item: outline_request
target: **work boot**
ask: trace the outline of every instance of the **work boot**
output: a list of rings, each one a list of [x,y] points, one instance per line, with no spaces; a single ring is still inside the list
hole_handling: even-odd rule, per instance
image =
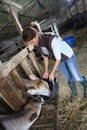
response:
[[[73,80],[70,84],[69,82],[69,86],[71,90],[72,94],[70,98],[71,101],[73,97],[74,100],[77,96],[77,89],[74,81]]]
[[[80,82],[84,89],[84,97],[87,97],[87,81],[83,75],[84,80],[81,82]]]

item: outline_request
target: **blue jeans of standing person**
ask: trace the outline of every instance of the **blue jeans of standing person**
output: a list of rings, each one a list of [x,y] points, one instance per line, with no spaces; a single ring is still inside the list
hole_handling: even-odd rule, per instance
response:
[[[70,83],[75,80],[81,82],[85,81],[84,80],[83,75],[82,77],[79,71],[76,59],[76,57],[74,54],[72,57],[67,59],[67,60],[64,61],[59,64],[59,68],[63,74],[64,74],[67,79],[68,83]]]

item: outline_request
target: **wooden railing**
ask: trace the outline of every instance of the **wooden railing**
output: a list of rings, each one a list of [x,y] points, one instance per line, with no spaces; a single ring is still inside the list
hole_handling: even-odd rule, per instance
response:
[[[25,48],[17,54],[11,58],[8,62],[4,63],[0,62],[0,93],[1,97],[13,110],[17,110],[26,103],[27,99],[27,97],[22,95],[24,94],[21,92],[24,91],[26,91],[26,87],[23,81],[22,80],[22,79],[19,72],[18,73],[17,67],[20,65],[23,70],[27,76],[28,78],[29,76],[29,75],[33,73],[31,67],[27,61],[30,59],[32,62],[34,66],[34,67],[38,73],[40,77],[41,75],[41,70],[40,66],[37,61],[35,57],[34,60],[31,54],[32,53],[28,51],[28,47]],[[19,91],[20,89],[21,91]]]

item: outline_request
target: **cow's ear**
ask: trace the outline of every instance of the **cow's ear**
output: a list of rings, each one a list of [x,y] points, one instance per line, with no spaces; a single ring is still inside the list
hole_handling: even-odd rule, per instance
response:
[[[35,80],[39,79],[36,75],[32,74],[30,74],[29,77],[31,80]]]

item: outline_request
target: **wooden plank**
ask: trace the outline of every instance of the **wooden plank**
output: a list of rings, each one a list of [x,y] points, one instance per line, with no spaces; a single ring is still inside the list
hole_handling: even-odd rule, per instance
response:
[[[17,110],[21,108],[20,107],[24,105],[24,101],[23,101],[21,97],[20,99],[20,97],[16,90],[14,90],[16,89],[12,87],[10,83],[6,80],[5,80],[1,83],[0,84],[0,92],[3,99],[13,110]]]
[[[42,73],[39,67],[38,62],[35,57],[34,53],[29,53],[29,56],[34,66],[40,77],[42,76]]]
[[[10,15],[12,18],[17,29],[21,37],[22,33],[23,30],[22,27],[18,19],[17,14],[17,12],[16,14],[12,8],[10,8],[9,11]]]
[[[26,48],[24,49],[20,52],[17,54],[10,60],[9,61],[8,63],[4,65],[3,69],[0,69],[0,80],[1,80],[9,74],[12,70],[18,66],[19,63],[20,65],[20,63],[28,54],[28,52]]]
[[[34,52],[32,52],[35,59],[37,63],[40,73],[42,74],[43,70],[40,63],[39,62],[36,57]]]
[[[28,77],[29,77],[30,74],[34,74],[33,73],[30,66],[29,65],[26,60],[27,59],[23,59],[21,63],[20,64],[23,69]]]
[[[10,74],[10,75],[15,83],[17,87],[18,88],[24,91],[26,90],[26,86],[25,85],[20,77],[20,76],[16,70],[15,68]]]

